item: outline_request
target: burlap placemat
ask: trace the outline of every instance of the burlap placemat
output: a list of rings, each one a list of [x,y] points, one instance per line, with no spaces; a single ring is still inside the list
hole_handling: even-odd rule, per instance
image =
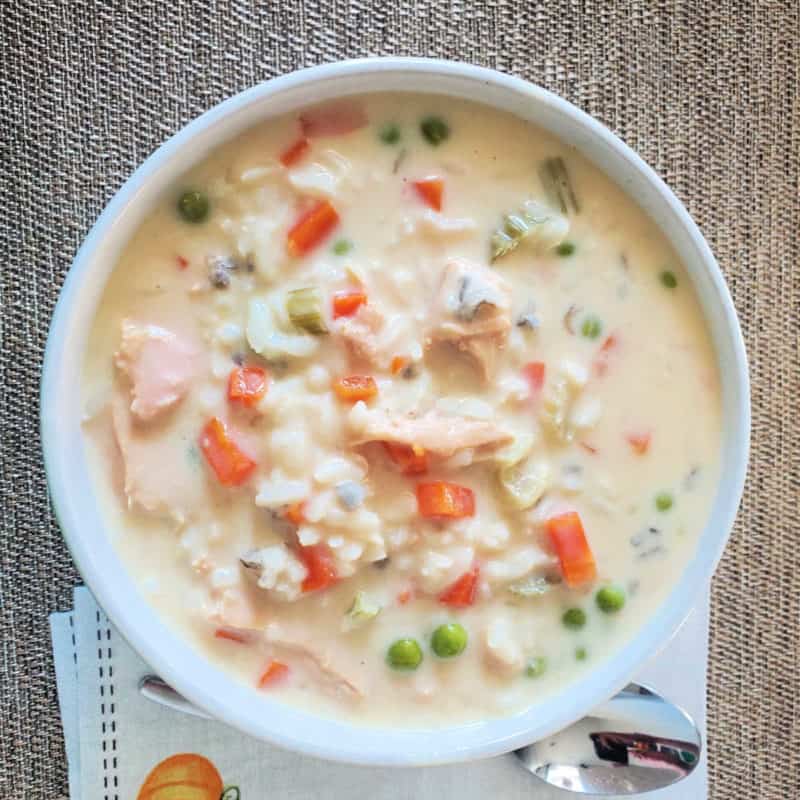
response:
[[[243,1],[196,4],[186,0],[101,3],[88,0],[28,0],[0,5],[0,57],[2,233],[0,387],[0,493],[3,499],[0,548],[0,795],[49,799],[67,791],[46,614],[69,604],[76,573],[49,510],[40,453],[37,414],[40,364],[50,315],[69,263],[94,218],[138,163],[180,126],[219,100],[254,83],[301,66],[358,55],[405,54],[457,58],[515,73],[554,90],[602,120],[645,157],[678,193],[705,232],[728,278],[747,338],[753,382],[753,455],[747,491],[734,535],[714,584],[710,678],[710,768],[713,799],[800,797],[799,649],[800,537],[797,520],[800,483],[799,375],[800,257],[800,3],[787,2],[634,2],[613,8],[605,1],[528,3],[506,0],[393,3],[339,0],[259,4]]]

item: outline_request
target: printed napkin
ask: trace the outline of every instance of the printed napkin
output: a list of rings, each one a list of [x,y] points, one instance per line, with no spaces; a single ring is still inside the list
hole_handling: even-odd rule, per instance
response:
[[[139,694],[139,679],[152,672],[111,625],[86,587],[75,589],[73,611],[50,616],[60,709],[63,721],[71,800],[151,800],[163,786],[185,784],[192,797],[204,800],[299,800],[304,797],[336,800],[439,800],[443,798],[523,800],[566,800],[577,796],[548,786],[520,768],[511,755],[466,764],[414,769],[366,768],[334,764],[286,752],[243,735],[219,722],[201,719],[154,703]],[[705,731],[705,684],[708,626],[708,597],[697,607],[668,647],[642,670],[638,680],[683,706]],[[689,778],[672,787],[645,795],[653,800],[707,800],[705,750],[701,762]]]

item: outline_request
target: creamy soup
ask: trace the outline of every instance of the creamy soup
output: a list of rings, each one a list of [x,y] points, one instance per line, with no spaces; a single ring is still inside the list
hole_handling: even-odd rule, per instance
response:
[[[196,651],[252,687],[254,702],[269,697],[366,724],[434,726],[519,712],[588,673],[621,648],[663,601],[693,553],[717,484],[721,394],[709,335],[685,271],[653,222],[617,187],[578,153],[530,124],[482,106],[436,97],[403,94],[354,98],[264,122],[211,153],[165,195],[123,250],[99,305],[85,360],[85,431],[109,533],[148,601]]]

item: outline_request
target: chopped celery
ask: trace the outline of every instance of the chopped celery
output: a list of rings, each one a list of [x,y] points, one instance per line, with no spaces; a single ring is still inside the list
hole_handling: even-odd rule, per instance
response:
[[[529,508],[536,504],[542,496],[550,483],[550,468],[546,462],[526,460],[515,464],[504,467],[498,473],[499,481],[507,499],[511,505],[520,510]]]
[[[494,460],[500,465],[504,467],[512,466],[520,462],[529,455],[535,443],[535,437],[533,433],[529,431],[523,431],[514,436],[513,440],[506,446],[500,449],[494,453]]]
[[[539,597],[543,595],[552,588],[552,584],[548,582],[546,578],[540,575],[531,575],[513,584],[508,587],[509,592],[519,597],[526,598]]]
[[[556,247],[567,234],[569,229],[566,219],[535,201],[528,200],[514,213],[504,215],[501,227],[495,230],[490,240],[491,260],[493,262],[515,250],[524,239],[543,248]]]
[[[549,201],[554,208],[560,209],[562,213],[579,213],[580,209],[564,160],[560,157],[547,158],[540,166],[539,175]]]
[[[350,606],[346,612],[345,617],[344,626],[346,630],[350,630],[360,627],[376,617],[381,610],[381,606],[367,595],[364,591],[359,590],[356,594]]]
[[[316,338],[300,333],[288,333],[283,330],[282,317],[285,312],[285,299],[281,293],[280,297],[254,297],[249,300],[246,333],[248,343],[253,350],[275,365],[285,360],[285,357],[309,357],[317,348],[319,343]]]
[[[319,290],[315,287],[308,287],[289,292],[286,303],[286,307],[290,320],[294,326],[315,335],[328,333],[322,314],[322,302]]]

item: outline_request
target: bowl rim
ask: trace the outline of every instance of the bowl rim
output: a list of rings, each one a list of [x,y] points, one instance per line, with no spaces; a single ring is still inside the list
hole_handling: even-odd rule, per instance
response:
[[[376,766],[420,766],[461,761],[497,755],[546,736],[578,719],[629,681],[644,662],[667,643],[691,611],[698,593],[706,589],[732,529],[746,476],[750,426],[750,387],[745,347],[732,299],[711,250],[685,208],[655,172],[632,150],[601,123],[559,96],[517,77],[465,63],[423,58],[388,57],[356,59],[311,67],[263,82],[226,100],[197,117],[153,152],[120,188],[97,219],[74,258],[54,310],[45,351],[41,383],[40,430],[51,505],[78,569],[116,629],[161,676],[190,700],[237,729],[281,747],[333,761]],[[524,100],[574,126],[576,133],[604,149],[646,189],[674,228],[684,236],[695,257],[686,266],[694,282],[702,281],[709,300],[702,302],[704,318],[710,326],[723,384],[725,422],[731,427],[724,436],[723,465],[712,510],[694,556],[661,606],[624,647],[575,684],[577,697],[563,698],[564,691],[516,715],[440,729],[398,729],[361,726],[322,717],[270,700],[252,704],[252,693],[203,659],[198,665],[196,650],[170,633],[138,591],[131,592],[123,571],[116,582],[106,577],[90,533],[82,535],[80,501],[86,511],[92,504],[92,496],[75,491],[85,479],[68,450],[79,446],[80,420],[64,414],[62,394],[74,372],[68,372],[64,362],[84,359],[73,351],[80,338],[78,303],[99,250],[116,236],[119,218],[139,201],[149,180],[164,170],[179,150],[242,110],[258,106],[263,119],[271,115],[264,105],[282,94],[351,78],[408,82],[408,91],[453,94],[439,89],[416,88],[413,84],[424,76],[438,81],[457,80],[487,86],[493,91]],[[83,324],[87,330],[96,306],[84,303]],[[673,245],[660,220],[655,220]],[[192,663],[189,674],[180,668]],[[486,97],[476,102],[493,105]]]

